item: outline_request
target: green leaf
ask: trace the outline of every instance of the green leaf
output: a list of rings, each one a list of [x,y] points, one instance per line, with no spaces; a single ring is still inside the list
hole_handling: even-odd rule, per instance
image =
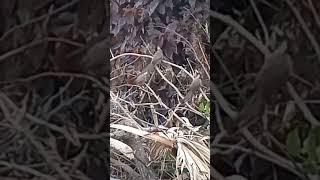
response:
[[[295,129],[289,133],[287,137],[286,144],[287,148],[289,153],[294,156],[298,156],[301,150],[301,144],[298,132],[298,129]]]
[[[311,129],[311,130],[308,137],[307,137],[303,143],[303,151],[308,154],[308,158],[315,160],[317,159],[317,155],[316,151],[317,145],[317,134],[315,130],[316,129]]]
[[[203,102],[201,102],[198,108],[199,108],[199,111],[204,112],[205,112],[205,107]]]

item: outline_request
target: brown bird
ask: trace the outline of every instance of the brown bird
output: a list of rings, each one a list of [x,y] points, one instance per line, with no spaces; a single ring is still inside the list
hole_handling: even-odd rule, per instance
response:
[[[151,63],[151,65],[152,63],[154,67],[155,66],[160,63],[163,59],[164,57],[162,49],[159,47],[157,47],[157,51],[156,52],[153,56]]]
[[[189,101],[192,97],[197,91],[198,90],[199,90],[202,84],[202,82],[200,78],[200,75],[197,75],[196,78],[194,78],[190,86],[189,87],[188,91],[186,95],[182,101],[182,103]]]
[[[134,82],[136,84],[141,84],[147,81],[149,76],[151,75],[154,70],[155,66],[162,62],[163,56],[164,58],[163,52],[160,47],[157,47],[157,51],[156,52],[153,56],[152,60],[151,61],[139,74]]]
[[[265,63],[260,71],[257,76],[255,83],[256,87],[256,91],[245,106],[241,110],[237,118],[238,127],[243,127],[262,114],[264,109],[265,105],[270,102],[271,96],[284,85],[285,85],[289,78],[293,70],[291,58],[289,55],[280,50],[280,51],[275,52],[270,56],[266,57]]]
[[[159,64],[162,60],[164,56],[163,53],[163,52],[160,47],[157,47],[157,50],[153,56],[151,61],[141,72],[142,75],[145,72],[151,72],[153,71],[155,66]]]
[[[133,84],[140,84],[140,85],[144,83],[148,80],[149,75],[148,70],[147,72],[141,73],[139,74],[133,82],[135,83]]]

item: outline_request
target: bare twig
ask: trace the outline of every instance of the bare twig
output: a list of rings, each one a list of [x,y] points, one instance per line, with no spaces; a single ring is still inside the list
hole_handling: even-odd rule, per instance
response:
[[[158,67],[156,67],[157,72],[159,73],[162,78],[163,79],[172,87],[173,87],[179,96],[180,98],[184,98],[184,97],[178,89],[174,84],[171,84],[173,83],[169,81],[162,73]]]
[[[320,126],[320,122],[314,117],[312,113],[308,108],[295,90],[293,86],[289,83],[287,83],[287,87],[288,91],[294,100],[295,102],[303,113],[306,119],[314,126]]]
[[[16,163],[11,163],[0,160],[0,165],[8,167],[14,169],[21,171],[26,172],[35,176],[48,180],[55,180],[56,178],[42,173],[38,171],[35,169],[31,168],[27,166],[15,164]]]
[[[231,26],[236,30],[243,36],[247,38],[252,44],[256,46],[261,53],[265,55],[269,55],[270,53],[270,52],[267,47],[263,44],[262,43],[262,42],[257,39],[249,32],[243,27],[231,18],[231,17],[223,15],[217,12],[210,10],[209,13],[211,17],[218,19],[227,24]]]
[[[232,106],[231,105],[223,96],[220,92],[216,86],[212,81],[210,84],[210,89],[212,93],[213,93],[217,100],[217,101],[222,108],[228,115],[230,117],[233,119],[237,119],[236,118],[238,114],[239,113],[231,109]]]
[[[49,15],[50,16],[54,15],[71,7],[79,2],[79,0],[74,0],[69,3],[68,3],[57,9],[48,14],[42,15],[24,23],[20,25],[18,25],[10,29],[4,33],[0,39],[0,41],[4,40],[5,38],[13,32],[28,25],[30,25],[46,19]]]
[[[109,87],[106,85],[100,82],[99,80],[92,76],[86,74],[78,73],[60,72],[45,72],[30,76],[26,78],[20,78],[13,80],[8,81],[4,81],[0,82],[0,84],[4,84],[21,83],[25,83],[31,81],[32,81],[45,77],[73,77],[77,78],[86,79],[98,85],[99,87],[107,92],[109,91]]]
[[[9,110],[5,104],[4,101],[5,101],[4,98],[6,95],[2,93],[1,92],[1,96],[2,100],[0,100],[0,107],[4,114],[6,119],[10,120],[11,123],[26,136],[26,137],[42,156],[46,161],[48,165],[52,167],[63,179],[67,180],[71,180],[70,176],[59,166],[55,163],[54,164],[54,159],[51,158],[51,157],[46,151],[42,144],[41,144],[37,141],[35,139],[31,131],[30,130],[23,127],[13,119],[9,112]],[[5,99],[9,99],[7,98],[5,98]]]
[[[260,13],[254,1],[255,0],[250,0],[250,3],[253,8],[254,11],[261,26],[263,30],[265,39],[265,44],[268,45],[269,45],[269,34],[266,26]]]
[[[309,8],[310,8],[316,23],[318,27],[319,29],[320,27],[320,19],[319,15],[316,10],[312,1],[313,0],[308,0]]]
[[[300,23],[303,30],[308,38],[314,49],[318,57],[319,63],[320,61],[320,47],[316,40],[315,36],[312,33],[308,27],[306,23],[297,9],[290,0],[285,0],[288,5],[289,6],[293,13],[296,17],[299,23]]]
[[[238,84],[227,67],[226,66],[222,59],[221,58],[217,53],[215,49],[213,47],[212,49],[214,56],[220,64],[222,67],[222,68],[232,83],[236,90],[242,100],[244,100],[245,99],[243,93],[241,93],[241,90]]]
[[[12,56],[20,53],[24,51],[25,51],[25,50],[38,45],[43,43],[46,42],[46,39],[42,39],[38,40],[35,40],[30,43],[15,49],[1,55],[0,56],[0,63],[7,59],[8,58]]]
[[[117,59],[121,57],[128,56],[135,56],[142,57],[151,58],[151,60],[153,56],[149,55],[144,55],[136,53],[124,53],[119,55],[118,55],[110,59],[110,62]]]
[[[25,51],[25,50],[41,44],[43,43],[50,42],[61,42],[72,45],[78,47],[83,47],[83,44],[79,43],[69,40],[61,38],[47,37],[49,38],[46,38],[35,40],[27,44],[15,49],[9,51],[1,55],[0,56],[0,63],[6,60],[10,57],[16,55]]]
[[[228,180],[224,177],[223,177],[222,173],[221,175],[220,172],[218,172],[211,164],[210,170],[211,174],[213,177],[213,179],[220,180]]]
[[[267,155],[268,155],[274,159],[273,163],[277,164],[282,167],[286,168],[286,169],[300,177],[301,179],[305,179],[305,176],[297,171],[296,169],[297,165],[284,158],[278,155],[263,145],[250,133],[248,129],[244,128],[240,130],[242,131],[241,132],[252,145],[257,149]],[[301,164],[297,166],[300,168],[302,168]]]

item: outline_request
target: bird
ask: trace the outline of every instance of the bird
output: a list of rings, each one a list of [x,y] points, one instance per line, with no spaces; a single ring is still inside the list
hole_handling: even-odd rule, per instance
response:
[[[199,90],[202,84],[202,82],[200,78],[200,75],[197,75],[193,80],[188,89],[188,91],[184,98],[183,97],[182,103],[189,101],[192,97],[197,91],[198,90]]]
[[[276,91],[283,85],[287,82],[289,78],[293,71],[293,69],[292,60],[290,55],[285,53],[284,54],[280,53],[275,53],[269,57],[266,58],[266,61],[264,66],[258,74],[257,77],[255,81],[257,94],[258,93],[266,99],[267,98]]]
[[[93,74],[103,75],[104,74],[108,74],[109,69],[108,66],[106,58],[107,58],[109,54],[108,50],[109,44],[109,40],[107,39],[105,39],[99,42],[98,42],[88,49],[86,53],[83,57],[80,62],[79,62],[81,66],[83,71],[89,71]]]
[[[163,60],[164,56],[162,49],[158,46],[157,49],[156,53],[154,54],[151,62],[152,65],[155,66],[161,62]]]
[[[149,76],[149,74],[146,70],[146,72],[140,73],[133,82],[135,83],[133,84],[142,84],[146,82]]]
[[[292,59],[290,55],[284,52],[284,49],[279,48],[281,49],[276,51],[270,55],[266,56],[264,65],[258,73],[255,82],[256,90],[254,94],[248,101],[239,113],[236,119],[238,127],[243,127],[247,125],[262,114],[266,105],[270,102],[271,96],[284,85],[285,85],[293,71]]]
[[[134,81],[135,84],[141,84],[147,81],[149,76],[151,75],[154,70],[155,67],[161,62],[164,57],[162,49],[161,49],[158,45],[157,50],[154,54],[150,63],[143,69],[142,70],[139,74]]]

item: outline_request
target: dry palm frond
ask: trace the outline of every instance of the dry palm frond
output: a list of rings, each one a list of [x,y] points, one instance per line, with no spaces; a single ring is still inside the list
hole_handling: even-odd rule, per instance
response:
[[[210,171],[210,156],[209,145],[204,140],[209,138],[207,137],[195,135],[188,129],[175,127],[159,132],[149,132],[131,127],[122,125],[113,124],[109,127],[123,130],[143,137],[157,142],[153,144],[153,148],[151,149],[152,157],[159,157],[170,150],[177,150],[176,164],[177,174],[178,178],[185,168],[187,169],[190,175],[190,180],[205,179],[209,179]]]
[[[117,150],[126,156],[127,158],[132,159],[134,158],[133,151],[131,147],[124,143],[120,141],[113,138],[110,138],[110,146],[115,149]]]

